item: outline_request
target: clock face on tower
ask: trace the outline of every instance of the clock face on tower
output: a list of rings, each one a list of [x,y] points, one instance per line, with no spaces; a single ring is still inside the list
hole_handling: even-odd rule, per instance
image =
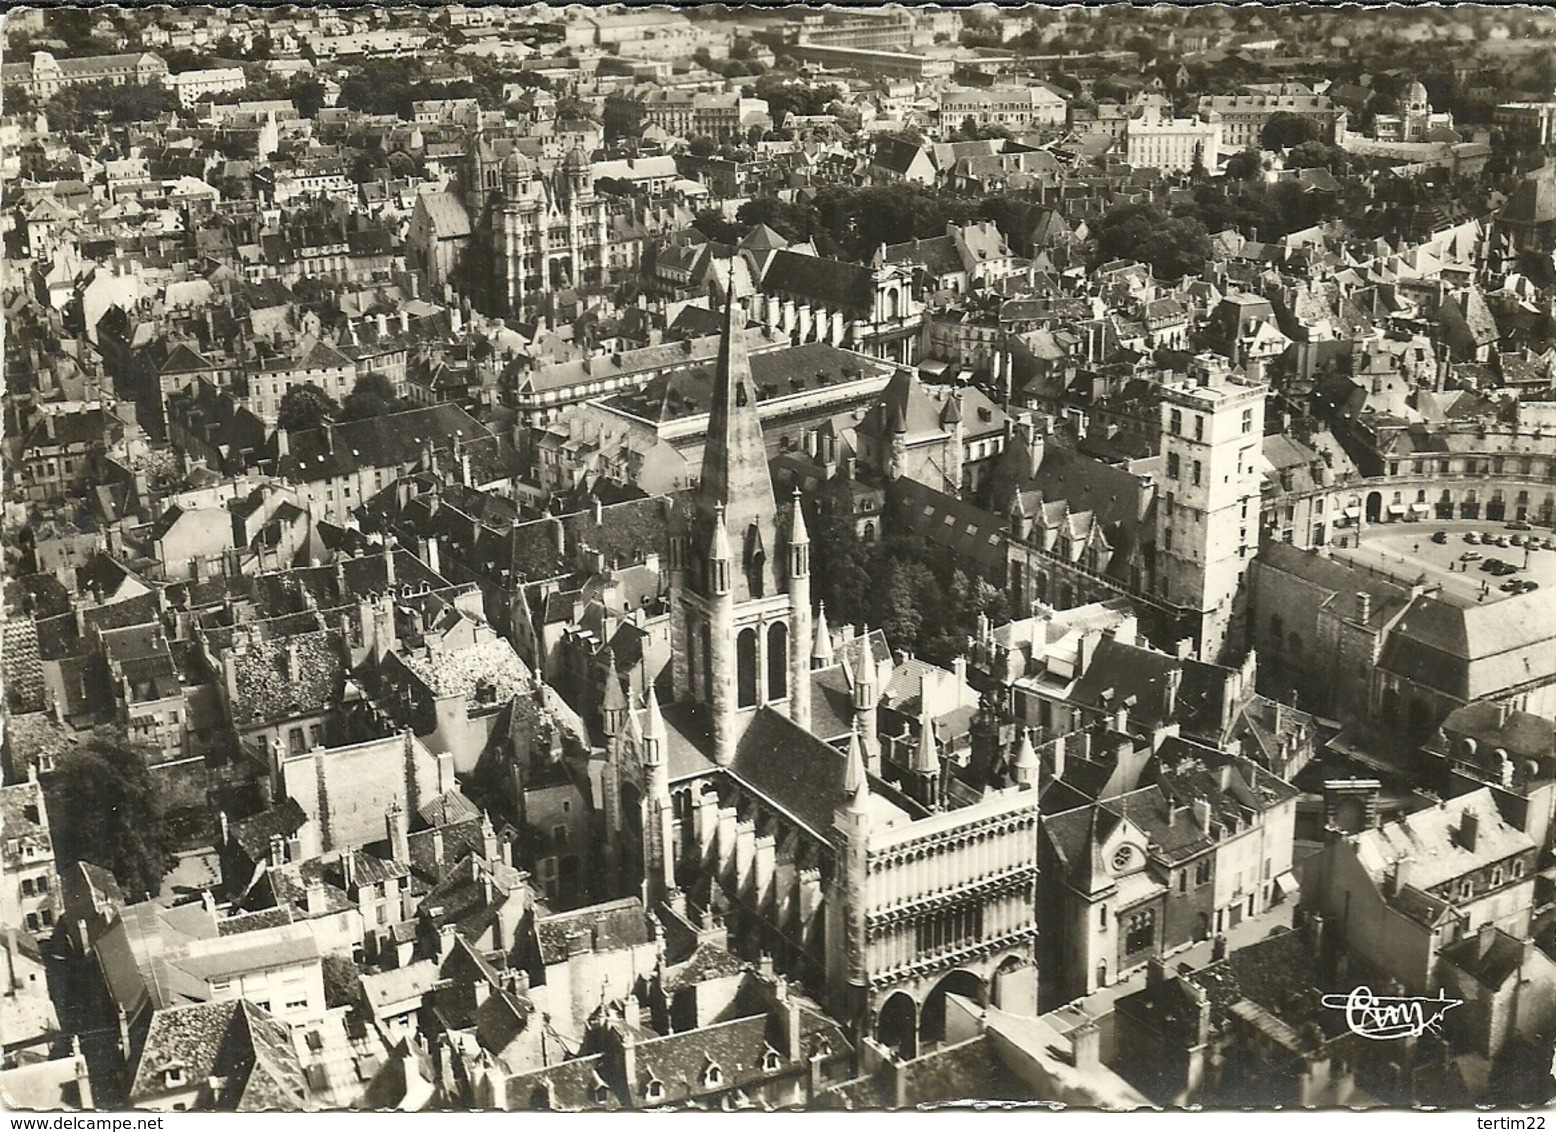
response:
[[[1129,867],[1133,858],[1133,851],[1131,847],[1127,846],[1122,846],[1115,853],[1112,860],[1112,863],[1115,870],[1122,870]]]

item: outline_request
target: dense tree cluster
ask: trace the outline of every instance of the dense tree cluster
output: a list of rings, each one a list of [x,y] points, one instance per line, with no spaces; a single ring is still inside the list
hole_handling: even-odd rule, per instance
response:
[[[1198,274],[1203,271],[1211,250],[1206,226],[1196,217],[1168,215],[1152,204],[1117,206],[1098,221],[1095,237],[1094,265],[1118,259],[1137,260],[1150,266],[1156,279],[1175,280],[1187,274]]]
[[[130,901],[151,898],[174,863],[174,836],[167,820],[163,797],[153,782],[149,768],[152,752],[118,729],[104,728],[93,733],[87,741],[72,748],[60,761],[49,804],[70,819],[54,826],[54,849],[61,866],[82,860],[111,871]]]
[[[130,83],[119,85],[104,81],[65,87],[43,104],[43,109],[51,131],[78,132],[90,130],[102,123],[123,124],[146,121],[179,110],[178,97],[170,90],[158,84]]]
[[[999,622],[1009,619],[1008,599],[1001,589],[970,573],[914,535],[900,535],[867,544],[859,537],[848,509],[833,498],[813,522],[813,545],[818,592],[831,623],[865,625],[881,629],[892,647],[909,650],[936,663],[949,664],[953,658],[964,653],[980,612]]]

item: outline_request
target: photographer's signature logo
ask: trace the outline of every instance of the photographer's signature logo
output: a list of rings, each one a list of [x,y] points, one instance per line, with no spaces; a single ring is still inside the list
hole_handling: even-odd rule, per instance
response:
[[[1448,998],[1440,989],[1436,998],[1415,997],[1377,996],[1367,987],[1361,985],[1345,995],[1325,994],[1321,1001],[1323,1006],[1344,1011],[1348,1028],[1359,1036],[1374,1040],[1387,1040],[1420,1036],[1428,1031],[1439,1031],[1442,1019],[1452,1008],[1463,1005],[1462,1000]]]

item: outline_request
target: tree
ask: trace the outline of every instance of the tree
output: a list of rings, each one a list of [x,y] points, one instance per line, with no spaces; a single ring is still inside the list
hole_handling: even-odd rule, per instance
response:
[[[359,1010],[364,1002],[359,968],[348,956],[337,954],[327,954],[322,957],[322,973],[326,1008],[333,1009],[343,1006],[351,1007],[353,1011]]]
[[[815,560],[813,574],[818,583],[818,598],[825,603],[828,617],[832,624],[867,623],[871,620],[870,604],[872,548],[861,541],[854,524],[851,493],[847,490],[834,490],[824,502],[813,522],[807,514],[811,527]],[[841,486],[848,482],[840,477],[833,482]]]
[[[1344,150],[1323,141],[1309,141],[1293,147],[1286,156],[1286,166],[1293,169],[1325,168],[1336,174],[1343,173],[1348,166],[1348,157]]]
[[[1204,224],[1193,217],[1169,217],[1154,205],[1126,205],[1112,209],[1099,220],[1096,234],[1095,261],[1097,265],[1116,259],[1131,259],[1149,264],[1158,279],[1175,280],[1185,275],[1202,271],[1210,253],[1210,240]]]
[[[319,80],[310,77],[301,79],[291,90],[291,98],[301,118],[310,120],[314,118],[324,106],[326,99],[326,89]]]
[[[85,131],[104,121],[119,124],[143,122],[176,111],[179,105],[175,92],[159,85],[131,83],[117,85],[105,81],[65,88],[49,100],[43,108],[52,131]]]
[[[927,611],[934,608],[934,592],[936,585],[933,573],[923,564],[906,557],[890,556],[874,587],[875,615],[872,620],[885,634],[888,642],[894,646],[917,651]],[[928,594],[929,604],[921,599]]]
[[[277,412],[277,426],[290,432],[318,428],[327,420],[335,418],[340,413],[340,407],[328,394],[311,382],[291,388],[282,398]]]
[[[688,151],[693,157],[705,158],[714,154],[718,147],[716,140],[706,135],[698,134],[691,137],[688,141]]]
[[[1257,178],[1263,167],[1263,159],[1258,149],[1248,147],[1232,155],[1227,161],[1224,172],[1227,179],[1245,181]]]
[[[55,852],[61,863],[85,861],[111,871],[128,898],[137,901],[151,898],[175,863],[173,838],[166,820],[163,795],[150,777],[151,750],[116,728],[102,728],[62,757],[53,790],[58,817],[52,826]]]
[[[380,416],[397,410],[401,404],[393,383],[384,374],[370,371],[359,378],[343,402],[335,419],[342,421],[362,419]]]
[[[1266,150],[1280,150],[1294,147],[1306,142],[1321,140],[1321,130],[1318,124],[1311,119],[1286,112],[1276,112],[1267,120],[1260,134],[1261,147]]]

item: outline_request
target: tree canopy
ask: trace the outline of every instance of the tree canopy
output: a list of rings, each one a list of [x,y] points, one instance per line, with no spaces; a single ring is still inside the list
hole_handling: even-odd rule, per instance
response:
[[[277,426],[290,431],[306,430],[320,427],[327,420],[334,419],[340,412],[340,406],[323,390],[311,383],[305,383],[289,390],[282,398],[278,407]]]
[[[400,406],[400,401],[392,381],[382,373],[368,372],[358,379],[340,407],[335,419],[343,421],[370,418],[396,411]]]
[[[1165,280],[1175,280],[1185,275],[1202,271],[1210,253],[1210,241],[1205,225],[1197,218],[1169,216],[1153,205],[1131,205],[1113,208],[1100,219],[1096,228],[1094,261],[1096,265],[1117,259],[1136,260],[1150,265],[1156,277]]]
[[[156,84],[129,83],[118,85],[105,81],[68,87],[61,90],[43,105],[51,131],[84,131],[103,121],[118,124],[142,122],[179,110],[179,103],[175,92]]]
[[[1263,168],[1263,159],[1258,149],[1250,147],[1233,154],[1227,161],[1224,170],[1225,177],[1234,180],[1251,180],[1257,177]]]
[[[174,864],[174,839],[166,819],[163,797],[150,775],[151,749],[130,739],[121,729],[103,728],[62,757],[53,788],[61,817],[53,826],[55,855],[62,862],[86,861],[111,871],[130,901],[150,899]]]
[[[1303,143],[1322,140],[1322,129],[1313,119],[1282,111],[1271,115],[1261,130],[1260,143],[1264,150],[1280,150],[1299,146]]]

